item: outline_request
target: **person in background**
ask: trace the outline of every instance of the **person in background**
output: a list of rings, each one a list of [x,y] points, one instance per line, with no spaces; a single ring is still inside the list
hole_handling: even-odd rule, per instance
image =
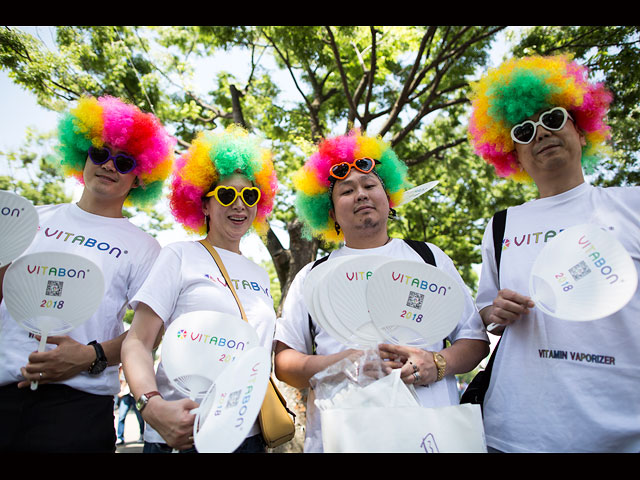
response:
[[[327,261],[347,255],[379,255],[423,262],[422,257],[402,239],[391,238],[388,233],[388,221],[392,206],[399,202],[407,185],[407,169],[387,143],[378,138],[366,136],[355,130],[348,134],[323,140],[317,150],[294,176],[298,214],[310,233],[330,242],[344,242],[343,246],[331,252]],[[401,368],[401,378],[405,383],[414,385],[421,404],[427,407],[459,404],[455,374],[472,370],[489,353],[488,338],[472,298],[450,258],[435,245],[425,243],[435,258],[436,267],[447,273],[461,286],[465,296],[463,316],[449,336],[450,346],[440,342],[425,349],[397,345],[383,344],[379,346],[381,358],[388,360],[387,367]],[[297,388],[309,388],[309,380],[313,375],[354,352],[332,337],[315,322],[309,323],[309,312],[304,300],[304,281],[312,267],[312,262],[297,274],[288,292],[276,330],[275,373],[279,379]],[[305,452],[323,452],[320,417],[311,390],[307,404]]]
[[[143,436],[145,423],[140,413],[135,404],[135,400],[131,393],[121,365],[120,367],[119,373],[120,377],[121,390],[118,395],[118,416],[117,439],[116,445],[121,445],[125,443],[125,423],[128,412],[133,411],[138,422],[139,432],[138,442],[143,442]]]
[[[606,229],[624,246],[640,271],[640,187],[594,187],[585,180],[584,171],[590,173],[607,152],[605,142],[610,133],[605,121],[612,96],[602,83],[591,82],[587,68],[565,56],[532,56],[509,60],[486,74],[473,88],[469,135],[478,155],[495,167],[497,175],[517,181],[533,182],[538,190],[537,199],[508,208],[499,271],[494,256],[492,219],[487,226],[482,243],[482,268],[476,304],[486,325],[498,328],[493,332],[501,335],[484,404],[484,415],[487,443],[491,451],[516,452],[640,452],[640,406],[636,391],[640,381],[638,354],[640,350],[640,295],[637,291],[629,303],[614,315],[594,321],[568,321],[552,317],[539,309],[528,295],[530,271],[536,258],[547,242],[562,230],[578,224],[591,223]]]
[[[275,314],[268,273],[240,252],[240,241],[253,225],[256,233],[265,234],[268,227],[267,218],[272,210],[278,186],[270,152],[260,147],[257,139],[250,136],[241,128],[233,126],[221,133],[205,132],[199,134],[188,151],[177,160],[171,188],[170,202],[174,218],[187,229],[205,236],[205,240],[218,252],[233,282],[237,281],[237,292],[251,326],[255,328],[261,345],[271,350],[275,325]],[[184,241],[167,245],[162,250],[147,280],[133,300],[135,311],[133,322],[123,346],[123,365],[131,390],[146,421],[144,453],[162,453],[176,450],[194,453],[193,424],[196,415],[189,412],[199,405],[179,392],[168,379],[162,361],[155,374],[152,353],[156,339],[175,319],[188,312],[208,310],[235,315],[241,323],[239,308],[216,263],[204,245],[197,241]],[[257,422],[237,452],[262,452],[267,451]]]
[[[79,202],[38,207],[39,231],[24,255],[44,251],[73,253],[88,258],[101,268],[105,284],[105,295],[93,316],[64,336],[49,336],[47,351],[37,353],[38,341],[11,318],[4,303],[0,308],[0,451],[45,452],[115,452],[114,398],[120,390],[118,371],[121,344],[124,337],[123,318],[128,304],[145,279],[160,250],[158,242],[123,216],[124,204],[140,206],[152,205],[160,198],[164,181],[171,171],[175,140],[169,136],[157,118],[120,99],[107,97],[83,97],[60,121],[59,136],[61,164],[66,174],[76,178],[84,185]],[[38,382],[37,391],[29,390],[30,382]]]

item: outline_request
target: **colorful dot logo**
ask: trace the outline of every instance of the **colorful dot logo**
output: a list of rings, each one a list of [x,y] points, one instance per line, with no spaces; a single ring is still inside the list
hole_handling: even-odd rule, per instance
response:
[[[509,239],[505,239],[504,238],[503,245],[502,249],[505,250],[510,246],[510,242]]]
[[[183,329],[182,329],[178,331],[177,336],[179,338],[186,338],[187,336],[187,331]]]

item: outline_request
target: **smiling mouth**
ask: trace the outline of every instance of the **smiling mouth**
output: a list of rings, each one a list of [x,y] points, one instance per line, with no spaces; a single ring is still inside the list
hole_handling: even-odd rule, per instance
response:
[[[231,222],[236,224],[240,224],[247,220],[247,217],[245,216],[231,216],[227,217]]]
[[[96,174],[96,177],[100,178],[113,183],[117,182],[117,179],[113,177],[106,175]]]

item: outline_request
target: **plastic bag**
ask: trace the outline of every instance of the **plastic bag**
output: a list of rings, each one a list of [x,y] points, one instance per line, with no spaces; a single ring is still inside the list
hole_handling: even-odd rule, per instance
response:
[[[366,350],[359,353],[354,354],[338,362],[319,372],[310,379],[310,383],[315,395],[315,405],[320,411],[337,408],[386,407],[420,406],[413,386],[405,384],[400,378],[400,369],[392,370],[385,366],[385,361],[381,358],[378,350]]]

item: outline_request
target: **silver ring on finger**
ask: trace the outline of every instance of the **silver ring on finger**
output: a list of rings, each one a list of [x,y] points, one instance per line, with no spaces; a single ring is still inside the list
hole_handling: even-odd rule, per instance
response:
[[[420,381],[421,378],[420,375],[416,372],[413,373],[414,380],[414,384],[416,384],[417,385]]]

